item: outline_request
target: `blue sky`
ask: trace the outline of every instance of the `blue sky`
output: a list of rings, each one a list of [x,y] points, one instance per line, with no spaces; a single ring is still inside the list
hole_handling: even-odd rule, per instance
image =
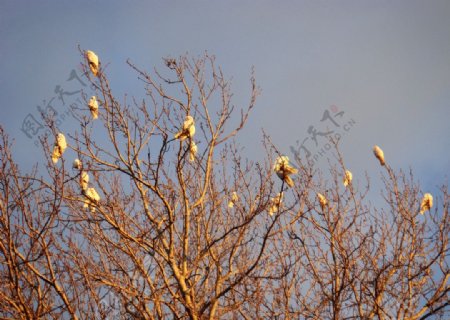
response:
[[[248,99],[250,70],[254,66],[258,83],[262,91],[248,125],[238,140],[252,159],[262,156],[261,128],[265,128],[279,148],[292,157],[290,147],[308,137],[308,129],[311,125],[321,132],[333,129],[333,123],[320,121],[325,110],[344,111],[343,122],[354,121],[354,125],[343,135],[341,148],[349,167],[358,174],[380,171],[371,149],[374,144],[382,146],[389,163],[396,168],[412,168],[425,187],[432,188],[447,181],[450,165],[450,1],[444,1],[139,1],[3,1],[0,5],[0,122],[14,139],[19,163],[28,168],[40,158],[40,151],[20,129],[27,114],[37,115],[37,106],[57,95],[54,91],[57,85],[75,90],[73,84],[66,81],[71,70],[77,68],[81,59],[77,46],[97,52],[104,64],[108,64],[107,72],[118,97],[127,92],[139,98],[144,98],[144,90],[136,75],[125,63],[128,57],[137,65],[147,69],[162,65],[161,58],[169,55],[174,57],[187,52],[195,56],[207,51],[217,56],[217,62],[232,80],[236,107],[244,106]],[[318,136],[318,150],[325,144]],[[71,120],[65,120],[64,125],[71,128]]]

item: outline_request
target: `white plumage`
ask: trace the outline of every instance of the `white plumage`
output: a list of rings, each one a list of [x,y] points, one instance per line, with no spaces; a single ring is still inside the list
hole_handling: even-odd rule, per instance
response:
[[[352,177],[353,178],[352,174],[349,170],[345,170],[344,179],[343,177],[343,182],[344,186],[348,186],[352,181]]]
[[[95,212],[96,211],[95,204],[96,206],[99,202],[100,200],[100,197],[96,190],[93,188],[87,188],[84,193],[87,198],[84,202],[84,208],[89,208],[91,212]]]
[[[320,193],[317,193],[317,197],[321,206],[321,207],[323,211],[326,206],[327,206],[328,202],[325,196]]]
[[[268,212],[271,217],[274,213],[278,212],[279,208],[280,208],[283,197],[283,193],[278,193],[275,197],[271,198],[270,201]]]
[[[380,147],[376,145],[373,148],[373,150],[374,154],[379,161],[382,166],[386,165],[385,164],[384,153]]]
[[[291,177],[290,176],[291,174],[295,174],[299,171],[298,170],[289,165],[289,158],[286,156],[281,156],[276,159],[276,160],[275,164],[273,168],[279,178],[284,181],[289,185],[287,186],[293,187],[294,183]]]
[[[192,140],[189,147],[189,161],[192,162],[195,160],[195,157],[197,153],[197,148],[198,150],[197,146],[193,140]]]
[[[98,75],[99,67],[99,60],[97,55],[92,51],[88,50],[87,52],[86,50],[86,57],[88,61],[89,66],[94,76],[96,76]]]
[[[433,196],[429,193],[425,193],[422,200],[420,207],[420,214],[424,215],[424,212],[430,210],[433,205]]]
[[[233,208],[235,204],[238,200],[239,199],[237,194],[234,190],[231,195],[231,198],[229,202],[228,201],[228,206],[229,208]]]
[[[67,145],[65,137],[62,133],[58,133],[56,139],[53,150],[52,155],[52,160],[54,164],[56,164],[63,154],[67,147]]]
[[[189,137],[191,138],[194,136],[195,132],[195,124],[194,119],[192,116],[188,115],[185,119],[184,123],[183,124],[182,130],[180,130],[176,135],[175,133],[175,138],[180,140],[182,141]]]
[[[77,170],[81,170],[82,166],[82,165],[81,161],[77,158],[73,161],[72,168]]]
[[[88,189],[89,177],[88,173],[85,171],[81,171],[80,176],[80,186],[82,190],[86,190]]]
[[[92,96],[89,101],[88,106],[89,108],[93,119],[97,119],[98,117],[98,102],[96,96]]]

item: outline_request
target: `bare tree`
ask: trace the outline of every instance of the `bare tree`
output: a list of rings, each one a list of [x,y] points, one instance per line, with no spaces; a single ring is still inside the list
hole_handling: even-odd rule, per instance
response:
[[[251,75],[249,104],[243,109],[233,106],[230,84],[212,56],[170,58],[164,59],[165,70],[146,72],[128,62],[146,88],[146,98],[140,101],[126,97],[121,102],[115,96],[97,56],[91,51],[83,65],[95,92],[93,97],[84,96],[87,107],[72,110],[80,129],[72,134],[56,127],[52,118],[45,119],[54,136],[41,140],[47,159],[47,172],[39,176],[37,168],[24,176],[13,161],[7,135],[2,130],[0,192],[1,219],[0,246],[0,317],[15,319],[59,318],[102,319],[351,319],[410,319],[443,318],[449,315],[448,207],[450,198],[444,185],[434,207],[422,216],[418,213],[422,192],[411,174],[396,173],[383,158],[384,205],[372,206],[366,198],[370,190],[369,179],[363,189],[358,188],[362,179],[349,180],[346,187],[342,182],[346,169],[340,153],[327,174],[298,159],[295,169],[265,135],[262,142],[268,156],[257,163],[242,158],[234,138],[244,126],[260,91]]]
[[[37,177],[36,167],[30,174],[23,175],[12,158],[8,137],[0,126],[0,211],[0,277],[1,281],[0,298],[0,317],[8,319],[35,319],[40,318],[59,319],[64,315],[68,315],[77,320],[77,313],[75,301],[79,298],[76,291],[72,290],[72,286],[75,281],[68,266],[70,259],[59,259],[59,255],[62,249],[61,237],[66,233],[60,224],[58,216],[63,207],[64,195],[63,190],[64,181],[59,179],[58,170],[50,167],[50,174],[54,178],[51,182],[51,187],[47,188],[42,179]]]

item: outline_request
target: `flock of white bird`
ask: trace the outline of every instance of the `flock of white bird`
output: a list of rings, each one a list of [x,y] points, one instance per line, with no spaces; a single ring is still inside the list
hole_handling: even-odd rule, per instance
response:
[[[87,52],[86,50],[86,58],[87,58],[90,69],[94,76],[98,76],[99,68],[99,60],[97,55],[92,51],[88,50]],[[96,96],[92,96],[89,101],[88,103],[88,107],[91,113],[91,115],[93,119],[97,119],[98,117],[98,102]]]
[[[79,159],[75,159],[73,163],[73,168],[80,171],[80,185],[82,192],[86,197],[84,204],[84,208],[89,208],[91,212],[95,212],[95,206],[99,203],[100,197],[95,189],[88,187],[89,181],[89,176],[87,172],[82,170],[82,164]],[[198,150],[197,146],[193,139],[196,130],[194,118],[188,114],[183,123],[181,130],[174,135],[174,138],[183,141],[189,139],[189,161],[194,162]],[[294,182],[290,175],[298,174],[298,170],[289,164],[289,158],[286,156],[279,156],[276,160],[273,169],[278,177],[290,187],[294,187]],[[63,154],[67,147],[67,143],[65,137],[62,133],[58,133],[56,139],[51,157],[54,164],[56,164]],[[90,69],[94,76],[98,76],[99,70],[99,60],[97,55],[93,51],[87,50],[86,56]],[[280,192],[274,197],[270,199],[268,212],[271,216],[279,210],[283,196],[283,192]],[[420,209],[420,215],[429,210],[433,205],[433,196],[429,193],[425,193],[421,202]],[[97,119],[99,106],[96,96],[92,96],[87,104],[93,119]],[[379,161],[381,166],[385,165],[384,153],[380,147],[376,145],[373,148],[374,155]],[[343,185],[346,187],[352,183],[353,175],[349,170],[345,170],[343,177]],[[328,201],[323,194],[317,192],[317,198],[323,211],[328,205]],[[238,194],[232,191],[231,198],[228,203],[228,208],[233,208],[238,199]]]
[[[95,188],[89,186],[89,182],[90,178],[88,173],[82,169],[82,162],[78,158],[73,161],[72,168],[79,171],[79,182],[81,193],[85,196],[84,203],[83,207],[89,209],[93,214],[96,210],[96,206],[100,202],[100,197]]]
[[[279,156],[276,160],[273,169],[279,178],[290,187],[294,187],[294,182],[290,176],[297,173],[299,171],[289,164],[289,158],[286,156]],[[422,199],[419,213],[424,215],[424,212],[429,211],[433,205],[433,196],[429,193],[425,193]],[[283,195],[282,193],[278,193],[273,199],[271,197],[268,211],[270,215],[272,215],[279,210]],[[379,146],[375,145],[373,148],[374,155],[379,161],[381,166],[385,165],[384,153]],[[343,175],[343,185],[346,187],[350,185],[354,176],[350,170],[346,169]],[[328,201],[322,193],[317,193],[317,198],[323,211],[328,205]]]
[[[96,211],[96,206],[100,202],[100,197],[95,188],[89,186],[89,175],[82,167],[82,162],[78,159],[73,160],[73,169],[78,170],[79,172],[79,183],[82,194],[86,197],[84,200],[84,207],[89,209],[92,213]],[[181,130],[175,135],[175,139],[182,141],[189,139],[189,161],[193,162],[197,153],[198,148],[193,138],[195,131],[195,124],[193,116],[188,115],[186,117]],[[57,134],[52,154],[52,160],[55,165],[63,154],[67,147],[67,143],[65,137],[61,132]],[[87,50],[85,54],[90,70],[94,76],[98,76],[99,72],[99,60],[97,55],[93,51]],[[88,102],[88,106],[92,119],[98,119],[99,111],[98,101],[96,96],[92,96]],[[237,202],[237,193],[233,199]]]
[[[231,195],[231,198],[229,202],[228,201],[228,206],[229,208],[233,208],[235,204],[239,199],[237,192],[233,191]]]
[[[96,206],[100,202],[100,197],[95,188],[89,186],[89,174],[82,169],[82,163],[79,159],[75,159],[72,164],[72,168],[79,171],[79,182],[82,194],[86,197],[84,200],[84,208],[88,208],[92,212],[96,212]],[[51,158],[53,163],[56,164],[63,154],[67,147],[66,139],[63,133],[58,133],[56,137]],[[98,76],[99,68],[99,60],[97,55],[93,52],[88,50],[85,54],[90,68],[94,76]],[[92,96],[87,104],[93,119],[98,119],[98,102],[96,97]]]

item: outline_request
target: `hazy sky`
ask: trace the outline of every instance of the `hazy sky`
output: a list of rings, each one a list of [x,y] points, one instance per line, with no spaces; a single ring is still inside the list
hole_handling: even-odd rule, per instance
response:
[[[187,52],[195,56],[207,51],[215,54],[226,75],[232,78],[236,107],[244,106],[248,99],[251,66],[255,67],[257,82],[263,91],[243,135],[238,140],[252,158],[261,155],[261,128],[265,128],[279,148],[292,157],[291,147],[306,139],[304,145],[314,154],[324,146],[324,137],[317,135],[317,148],[308,131],[310,127],[320,134],[331,130],[342,133],[342,150],[349,166],[355,173],[378,172],[380,169],[370,150],[375,143],[382,147],[389,162],[395,168],[412,168],[424,186],[431,189],[445,182],[450,171],[450,1],[158,1],[2,1],[0,8],[0,122],[15,140],[17,157],[26,168],[40,159],[41,152],[21,130],[24,119],[29,115],[38,116],[37,108],[52,99],[54,108],[62,115],[66,109],[55,92],[56,85],[68,91],[81,89],[81,85],[68,80],[71,70],[78,68],[81,59],[77,46],[97,52],[104,64],[116,94],[121,97],[126,91],[141,99],[145,94],[136,75],[125,63],[127,57],[143,69],[161,65],[161,57],[169,55],[174,57]],[[329,120],[320,121],[326,109],[334,120],[342,125],[338,128]],[[70,127],[71,120],[64,120],[62,126]]]

